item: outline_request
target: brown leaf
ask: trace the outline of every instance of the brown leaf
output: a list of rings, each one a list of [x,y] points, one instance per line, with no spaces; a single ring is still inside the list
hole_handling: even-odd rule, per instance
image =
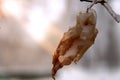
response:
[[[80,13],[77,17],[77,23],[74,27],[70,28],[67,32],[64,33],[63,37],[60,42],[54,54],[53,58],[53,62],[52,75],[53,79],[55,79],[55,75],[57,71],[65,65],[68,65],[72,63],[70,62],[74,61],[76,64],[79,61],[87,49],[93,44],[95,39],[98,32],[95,26],[96,26],[96,14],[94,10],[91,10],[87,13]]]

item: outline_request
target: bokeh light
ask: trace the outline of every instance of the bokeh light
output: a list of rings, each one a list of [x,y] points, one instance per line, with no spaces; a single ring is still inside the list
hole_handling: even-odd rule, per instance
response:
[[[11,15],[18,18],[21,17],[22,13],[22,5],[21,5],[19,0],[2,0],[2,4],[1,5],[3,13],[7,15]]]

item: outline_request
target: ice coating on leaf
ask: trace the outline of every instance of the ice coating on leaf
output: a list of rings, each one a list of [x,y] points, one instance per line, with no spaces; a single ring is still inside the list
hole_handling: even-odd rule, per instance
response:
[[[91,10],[87,13],[80,13],[77,17],[76,25],[68,30],[69,31],[65,32],[55,52],[53,56],[53,65],[52,72],[52,76],[55,80],[55,75],[57,71],[65,65],[69,65],[70,64],[74,61],[76,64],[79,61],[87,49],[93,44],[95,39],[98,32],[96,28],[96,14],[94,10]]]

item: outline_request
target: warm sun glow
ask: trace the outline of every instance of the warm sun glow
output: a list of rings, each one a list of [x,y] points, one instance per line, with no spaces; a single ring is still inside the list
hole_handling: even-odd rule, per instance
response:
[[[28,33],[33,37],[33,39],[37,40],[36,41],[40,40],[38,41],[43,41],[45,37],[49,27],[50,22],[46,17],[44,13],[40,7],[36,6],[37,7],[32,7],[34,8],[30,9],[28,16],[28,21],[29,19],[27,26]]]
[[[20,16],[22,11],[21,12],[22,8],[19,2],[17,1],[19,0],[3,0],[2,3],[2,10],[5,14],[10,15],[14,15],[12,16],[19,17]]]
[[[51,27],[50,26],[52,23],[58,20],[59,20],[63,13],[65,9],[65,1],[63,0],[49,0],[45,3],[48,5],[44,6],[36,5],[31,6],[29,11],[28,12],[28,20],[29,20],[27,24],[27,29],[25,29],[29,31],[28,32],[33,39],[40,42],[43,41],[48,34],[47,31],[49,31]]]
[[[49,31],[51,27],[49,26],[51,25],[55,22],[60,19],[65,9],[65,1],[63,0],[53,0],[49,1],[49,0],[45,3],[47,5],[38,5],[35,3],[31,4],[30,6],[28,5],[25,6],[25,3],[22,3],[27,0],[2,0],[1,6],[3,14],[6,16],[11,16],[13,17],[23,25],[23,27],[32,38],[33,39],[38,42],[44,41],[46,39],[45,36],[46,38],[48,34],[48,30]],[[44,3],[44,0],[43,1]]]

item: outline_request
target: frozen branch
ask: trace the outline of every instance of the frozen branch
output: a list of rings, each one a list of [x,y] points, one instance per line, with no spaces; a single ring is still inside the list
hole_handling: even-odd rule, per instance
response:
[[[107,2],[107,0],[81,0],[79,1],[92,2],[92,3],[87,9],[87,13],[94,5],[95,4],[99,3],[104,6],[113,18],[119,23],[120,21],[120,15],[116,14],[111,7]]]
[[[102,4],[107,10],[114,19],[119,23],[120,21],[120,15],[117,14],[113,11],[111,7],[108,3],[103,3],[105,4]]]

